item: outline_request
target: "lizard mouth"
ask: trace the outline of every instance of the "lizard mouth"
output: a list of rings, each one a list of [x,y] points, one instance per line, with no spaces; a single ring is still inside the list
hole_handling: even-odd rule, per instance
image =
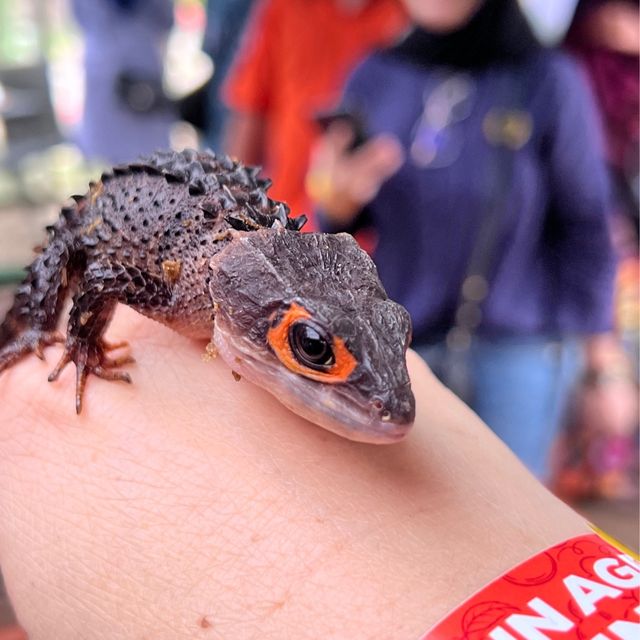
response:
[[[407,435],[413,423],[413,418],[403,418],[399,421],[384,419],[373,409],[371,399],[362,397],[348,384],[327,384],[305,378],[286,369],[266,347],[260,349],[248,337],[231,332],[217,315],[214,330],[214,343],[219,354],[233,370],[251,382],[266,389],[291,411],[324,428],[350,440],[374,444],[388,444],[400,441]]]

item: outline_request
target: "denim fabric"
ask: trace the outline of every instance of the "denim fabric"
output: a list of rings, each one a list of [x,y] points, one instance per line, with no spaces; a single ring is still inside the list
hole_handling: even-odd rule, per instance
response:
[[[573,341],[560,341],[547,337],[533,337],[490,339],[476,337],[470,349],[460,357],[460,366],[451,367],[451,356],[443,342],[432,345],[414,347],[444,384],[453,388],[462,398],[540,480],[546,480],[548,476],[550,451],[561,426],[569,398],[577,377],[580,365],[577,344]]]

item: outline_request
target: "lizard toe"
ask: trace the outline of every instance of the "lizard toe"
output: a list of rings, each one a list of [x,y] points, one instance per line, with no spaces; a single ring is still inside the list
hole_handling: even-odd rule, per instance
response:
[[[69,337],[65,346],[65,350],[60,360],[48,378],[50,382],[55,381],[70,361],[76,365],[76,382],[75,403],[76,413],[81,413],[83,396],[88,376],[93,374],[102,379],[112,381],[120,381],[131,383],[131,378],[128,373],[114,370],[116,367],[133,362],[133,358],[128,355],[113,359],[107,357],[102,342],[90,341]]]

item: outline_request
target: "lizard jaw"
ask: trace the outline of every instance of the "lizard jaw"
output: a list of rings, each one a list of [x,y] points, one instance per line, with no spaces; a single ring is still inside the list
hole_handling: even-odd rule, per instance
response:
[[[399,442],[408,434],[413,422],[392,422],[382,420],[371,411],[369,402],[358,403],[351,394],[341,393],[337,385],[319,383],[288,371],[266,347],[256,356],[256,345],[246,337],[229,330],[216,318],[213,339],[215,347],[222,358],[234,371],[272,394],[291,411],[312,422],[349,440],[373,444],[388,444]]]

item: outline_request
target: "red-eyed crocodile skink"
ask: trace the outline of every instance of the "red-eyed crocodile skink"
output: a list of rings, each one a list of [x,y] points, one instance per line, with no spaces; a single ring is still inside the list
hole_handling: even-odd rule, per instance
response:
[[[48,228],[49,240],[32,262],[0,329],[0,373],[31,352],[41,357],[45,346],[64,341],[64,354],[48,379],[53,382],[70,361],[76,366],[76,410],[80,412],[87,375],[130,382],[129,374],[117,369],[131,358],[109,358],[106,354],[112,347],[102,337],[119,302],[190,337],[210,340],[209,351],[217,351],[234,372],[267,389],[294,412],[351,440],[387,444],[404,438],[414,421],[415,405],[405,361],[411,328],[407,310],[388,299],[371,260],[348,234],[300,233],[305,217],[291,218],[287,206],[266,196],[270,181],[258,177],[258,170],[221,155],[188,150],[181,152],[160,152],[104,173],[85,196],[75,196],[73,204],[63,208],[57,222]],[[67,294],[74,296],[65,338],[56,331]]]

